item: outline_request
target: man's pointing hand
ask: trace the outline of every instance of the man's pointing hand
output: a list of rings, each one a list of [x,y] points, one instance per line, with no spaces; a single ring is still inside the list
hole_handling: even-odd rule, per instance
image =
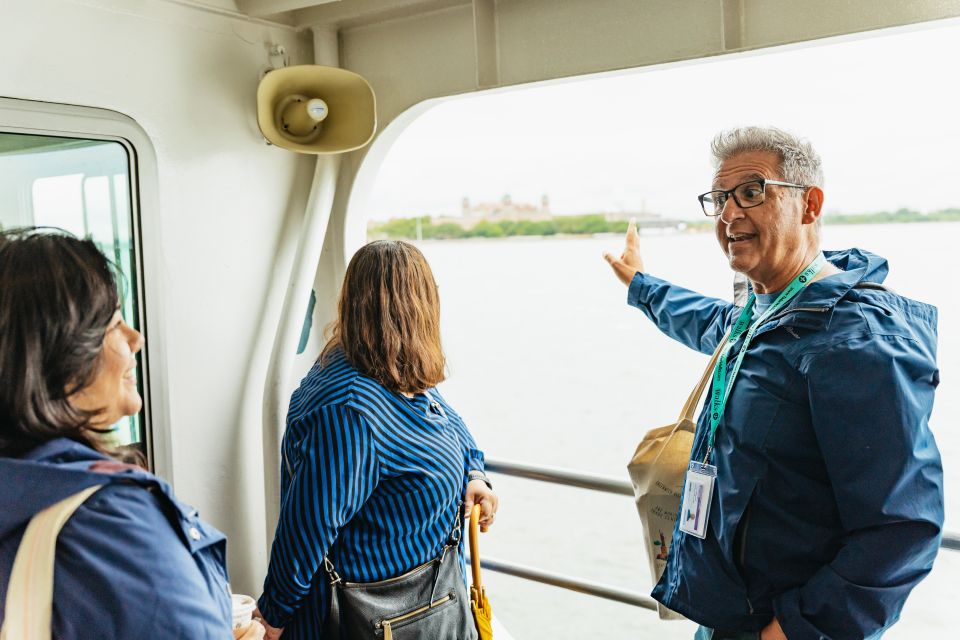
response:
[[[603,253],[603,257],[609,264],[620,281],[629,286],[636,272],[644,272],[643,263],[640,254],[639,237],[635,219],[631,219],[627,230],[624,250],[620,257],[616,258],[608,252]]]

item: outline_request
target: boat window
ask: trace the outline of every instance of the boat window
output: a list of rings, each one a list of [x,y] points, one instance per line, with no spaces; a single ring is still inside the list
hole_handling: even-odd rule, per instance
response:
[[[39,226],[59,228],[80,237],[92,239],[103,253],[118,267],[118,278],[123,316],[129,325],[141,331],[132,216],[130,154],[127,147],[119,141],[0,132],[0,228]],[[146,451],[142,413],[124,419],[114,426],[113,436],[115,445]],[[138,365],[138,383],[143,397],[142,367]]]
[[[709,296],[731,300],[733,278],[696,196],[711,188],[710,140],[718,131],[740,125],[775,125],[809,139],[821,155],[826,176],[822,240],[824,249],[861,248],[889,261],[887,284],[898,293],[939,307],[939,364],[942,376],[930,422],[944,460],[948,531],[960,530],[960,440],[953,426],[960,421],[960,301],[951,282],[960,220],[956,149],[960,148],[957,83],[943,82],[943,64],[960,56],[960,27],[956,22],[648,69],[459,97],[437,103],[400,133],[383,159],[365,205],[368,239],[395,238],[416,242],[429,261],[440,288],[443,338],[450,376],[439,389],[464,418],[489,458],[588,472],[627,481],[626,465],[645,431],[675,421],[707,358],[666,337],[639,310],[626,306],[627,292],[601,257],[604,251],[620,255],[628,219],[636,218],[641,228],[641,250],[647,272]],[[645,594],[652,588],[632,499],[496,475],[502,505],[496,529],[483,543],[487,556]],[[659,624],[655,615],[493,573],[488,580],[505,605],[493,608],[516,637],[690,638],[692,626]],[[953,625],[949,598],[960,554],[943,549],[931,576],[918,586],[891,638],[941,634]],[[577,612],[556,622],[522,614],[532,609]]]

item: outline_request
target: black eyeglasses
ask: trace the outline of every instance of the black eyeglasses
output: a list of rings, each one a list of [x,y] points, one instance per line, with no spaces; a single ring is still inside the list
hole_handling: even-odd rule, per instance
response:
[[[774,185],[803,189],[807,186],[781,181],[762,178],[742,183],[729,190],[712,190],[697,196],[706,216],[715,217],[721,214],[728,199],[731,195],[739,208],[744,209],[758,206],[765,201],[765,186]]]

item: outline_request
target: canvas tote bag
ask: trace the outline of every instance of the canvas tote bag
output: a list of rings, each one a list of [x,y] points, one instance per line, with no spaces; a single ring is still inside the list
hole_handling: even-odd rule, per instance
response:
[[[61,529],[80,505],[103,485],[95,485],[81,491],[37,513],[29,523],[20,544],[12,568],[6,596],[3,625],[0,631],[0,640],[51,640],[52,603],[54,579],[54,564],[57,538]]]
[[[699,382],[688,397],[677,422],[648,431],[639,444],[627,468],[633,485],[636,505],[642,524],[644,550],[648,558],[650,571],[654,584],[658,581],[664,570],[680,505],[680,496],[689,462],[696,425],[694,414],[728,336],[729,332],[719,343]],[[681,615],[658,603],[658,612],[661,620],[684,619]]]

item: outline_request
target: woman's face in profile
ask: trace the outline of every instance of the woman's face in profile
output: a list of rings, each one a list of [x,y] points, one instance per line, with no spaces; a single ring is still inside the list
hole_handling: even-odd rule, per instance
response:
[[[136,363],[135,354],[140,351],[143,345],[143,340],[140,333],[125,323],[118,309],[109,323],[104,339],[96,376],[90,385],[72,395],[69,401],[78,409],[90,411],[101,411],[95,420],[95,425],[99,427],[109,426],[124,417],[138,413],[143,403],[138,391],[135,370]]]

